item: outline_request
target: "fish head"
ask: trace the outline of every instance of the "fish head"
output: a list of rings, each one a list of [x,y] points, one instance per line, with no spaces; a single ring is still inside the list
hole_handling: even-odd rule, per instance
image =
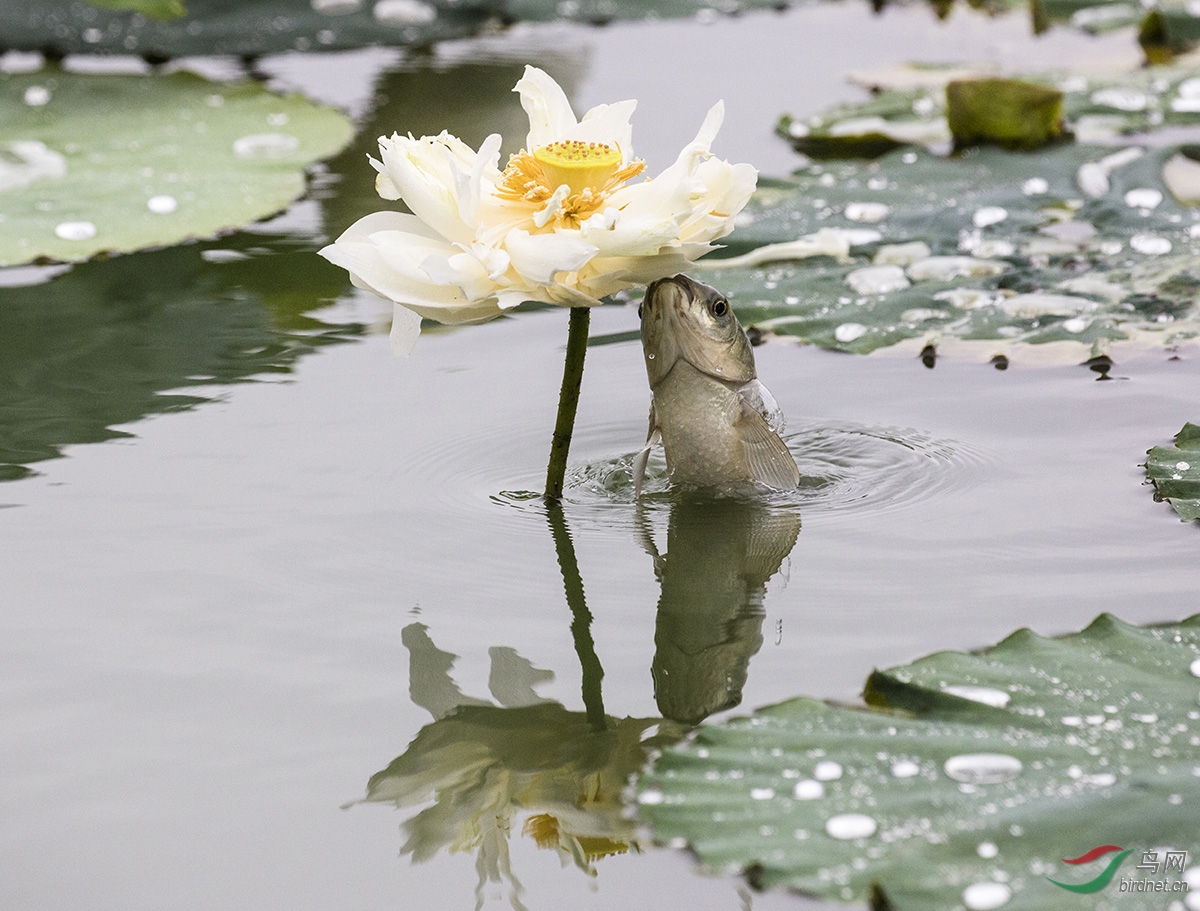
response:
[[[681,274],[652,282],[648,287],[640,310],[642,343],[650,388],[654,389],[681,359],[700,371],[723,381],[745,383],[757,377],[751,345],[726,297],[718,290]]]

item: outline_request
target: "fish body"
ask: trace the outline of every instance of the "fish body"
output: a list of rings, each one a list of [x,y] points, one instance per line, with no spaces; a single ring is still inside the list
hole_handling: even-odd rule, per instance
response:
[[[689,487],[729,489],[756,483],[773,489],[793,489],[799,482],[799,469],[779,434],[783,426],[783,416],[771,393],[758,381],[751,345],[723,294],[682,274],[650,283],[641,310],[641,334],[652,399],[648,439],[634,466],[635,486],[639,494],[650,450],[661,439],[672,482]]]

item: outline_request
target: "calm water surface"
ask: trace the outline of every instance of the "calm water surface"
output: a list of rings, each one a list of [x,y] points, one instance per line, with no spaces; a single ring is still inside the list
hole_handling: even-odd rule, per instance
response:
[[[452,129],[474,143],[496,128],[519,140],[523,118],[511,89],[524,59],[538,59],[573,89],[577,107],[637,95],[636,138],[653,171],[665,165],[716,96],[731,112],[717,151],[781,174],[796,162],[768,130],[780,109],[802,114],[856,94],[841,81],[845,71],[904,60],[986,59],[1014,67],[1125,53],[1129,35],[1094,41],[1062,33],[1034,42],[1021,19],[992,21],[959,11],[941,26],[924,9],[870,14],[840,5],[721,22],[535,30],[447,48],[418,65],[389,52],[267,60],[272,79],[347,106],[366,122],[362,138],[317,180],[315,196],[270,225],[212,243],[90,264],[0,298],[0,411],[8,482],[0,486],[0,701],[0,907],[8,909],[468,909],[474,907],[768,909],[818,906],[699,875],[681,853],[631,849],[619,788],[649,745],[679,736],[681,722],[805,694],[852,700],[870,671],[941,649],[982,647],[1027,624],[1046,635],[1076,630],[1104,609],[1136,623],[1179,619],[1200,609],[1197,537],[1143,487],[1143,452],[1197,417],[1200,359],[1152,354],[1119,364],[1108,383],[1078,365],[991,367],[943,360],[931,371],[905,356],[854,357],[780,345],[758,348],[759,371],[784,408],[806,485],[791,499],[754,505],[699,506],[656,489],[639,510],[627,490],[628,464],[643,440],[648,393],[636,340],[590,348],[568,500],[558,515],[521,493],[539,488],[557,393],[567,313],[536,310],[467,330],[426,332],[410,359],[393,359],[383,333],[386,311],[309,255],[321,240],[375,205],[363,156],[381,131]],[[616,306],[593,314],[596,338],[636,330],[636,308]],[[552,847],[574,836],[595,859],[592,877]],[[589,727],[587,712],[612,718],[603,734]]]

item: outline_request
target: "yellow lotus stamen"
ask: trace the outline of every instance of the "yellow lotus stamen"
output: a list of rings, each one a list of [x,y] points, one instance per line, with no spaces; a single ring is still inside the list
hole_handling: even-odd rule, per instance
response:
[[[524,150],[511,156],[498,187],[499,195],[503,198],[543,204],[564,184],[568,187],[567,197],[563,200],[557,219],[572,226],[602,207],[609,195],[624,183],[644,170],[644,162],[637,159],[622,167],[622,155],[619,148],[603,143],[570,140],[554,142],[538,148],[532,154]]]
[[[538,847],[543,849],[557,847],[559,842],[558,825],[557,819],[549,814],[539,814],[528,817],[522,829],[524,835],[532,836]]]
[[[580,194],[586,189],[602,188],[621,165],[622,157],[620,152],[607,144],[573,140],[555,142],[537,149],[533,153],[535,160],[541,165],[553,188],[565,183],[570,189],[570,196]]]

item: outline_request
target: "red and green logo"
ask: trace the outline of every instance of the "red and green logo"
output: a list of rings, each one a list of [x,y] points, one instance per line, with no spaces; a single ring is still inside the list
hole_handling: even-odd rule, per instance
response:
[[[1050,882],[1062,888],[1076,893],[1087,894],[1098,892],[1109,884],[1123,860],[1131,853],[1131,849],[1123,849],[1119,846],[1113,845],[1103,845],[1092,849],[1081,856],[1071,859],[1062,859],[1064,863],[1076,865],[1089,863],[1106,854],[1113,852],[1118,852],[1108,863],[1105,869],[1092,880],[1078,884],[1061,882],[1046,877]]]

